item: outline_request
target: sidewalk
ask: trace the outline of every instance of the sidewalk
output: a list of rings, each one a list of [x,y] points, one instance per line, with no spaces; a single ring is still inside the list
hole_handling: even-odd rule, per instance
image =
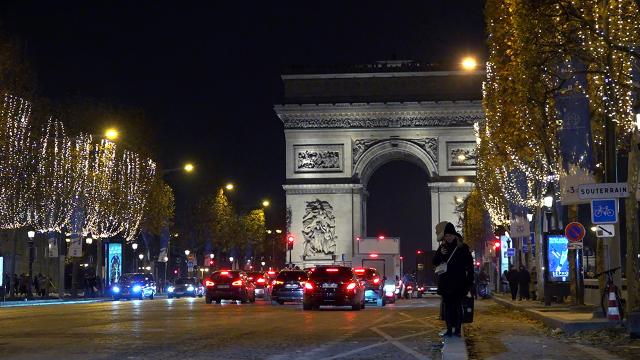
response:
[[[0,298],[0,308],[18,307],[33,306],[56,305],[65,304],[79,304],[101,302],[108,301],[112,298],[102,297],[99,298],[87,298],[89,299],[81,298],[49,299],[37,299],[28,300],[24,299],[20,300],[13,300],[3,301]]]
[[[596,306],[573,306],[569,304],[553,304],[550,306],[545,306],[541,301],[513,301],[509,295],[499,294],[493,294],[493,300],[499,304],[508,308],[522,311],[531,317],[540,321],[550,328],[555,329],[560,329],[565,333],[570,334],[578,331],[610,329],[615,328],[619,325],[604,318],[594,318],[593,313],[598,310]]]

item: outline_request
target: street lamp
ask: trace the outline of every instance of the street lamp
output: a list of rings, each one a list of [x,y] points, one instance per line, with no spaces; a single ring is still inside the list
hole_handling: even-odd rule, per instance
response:
[[[87,237],[85,240],[86,244],[91,245],[93,241],[94,240],[90,237]]]
[[[281,234],[282,232],[282,230],[278,229],[277,229],[274,231],[278,234]]]
[[[543,199],[543,204],[546,208],[551,209],[553,205],[554,199],[554,197],[553,190],[549,187]]]
[[[29,267],[28,290],[28,297],[31,298],[32,296],[33,271],[34,249],[34,243],[35,231],[28,231],[27,233],[28,237],[29,249]]]
[[[112,141],[116,140],[119,136],[119,133],[117,129],[113,128],[110,128],[106,130],[104,135],[107,139]]]
[[[468,71],[472,71],[476,69],[477,67],[477,62],[475,58],[470,56],[469,56],[462,58],[461,65],[462,69]]]
[[[527,213],[527,220],[530,222],[532,222],[533,218],[533,214],[531,213]]]
[[[136,243],[132,243],[132,248],[134,251],[137,250],[138,246],[138,244]]]
[[[232,183],[228,183],[227,185],[226,183],[225,189],[229,190],[233,190],[234,189],[234,185]]]
[[[185,255],[188,256],[189,256],[190,252],[191,251],[187,249],[187,250],[184,251]]]
[[[189,173],[193,171],[194,169],[194,165],[191,163],[186,163],[183,168],[185,172]]]
[[[268,207],[270,204],[271,203],[267,200],[263,200],[262,202],[262,206],[264,207]]]
[[[267,229],[266,232],[268,234],[272,234],[272,230]]]

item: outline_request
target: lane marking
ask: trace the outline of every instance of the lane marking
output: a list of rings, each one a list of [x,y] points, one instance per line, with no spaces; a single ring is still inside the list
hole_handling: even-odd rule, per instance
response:
[[[328,360],[341,358],[349,356],[359,352],[365,351],[374,348],[389,344],[391,344],[390,340],[381,342],[362,347],[361,348],[353,349],[349,351],[321,359],[324,360]],[[403,336],[395,339],[396,340],[402,340],[413,337],[425,335],[431,333],[427,331],[417,333]]]
[[[372,327],[371,330],[377,333],[399,349],[413,356],[417,359],[424,360],[430,360],[427,356],[420,353],[416,351],[401,343],[392,337],[376,327]]]

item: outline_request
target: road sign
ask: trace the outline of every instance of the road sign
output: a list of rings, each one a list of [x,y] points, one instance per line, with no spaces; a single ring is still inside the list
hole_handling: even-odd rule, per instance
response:
[[[565,230],[565,234],[569,241],[572,242],[581,242],[585,235],[586,235],[586,231],[584,227],[581,223],[577,222],[571,222],[566,226]]]
[[[74,257],[82,257],[82,238],[79,236],[75,236],[71,238],[71,241],[69,247],[69,256]]]
[[[591,219],[593,224],[611,224],[618,222],[617,215],[618,203],[617,199],[595,199],[591,201]]]
[[[535,255],[536,248],[535,237],[535,232],[531,232],[530,234],[531,248],[531,253]]]
[[[187,263],[187,267],[191,270],[193,269],[194,265],[193,261],[189,260]]]
[[[567,249],[570,250],[579,250],[583,249],[583,242],[569,242],[568,245]]]
[[[521,242],[522,246],[521,245],[522,250],[524,253],[528,253],[528,251],[529,237],[523,237]]]
[[[599,237],[605,237],[603,238],[609,237],[613,237],[615,234],[615,226],[612,224],[604,224],[600,225],[596,225],[596,236]]]
[[[627,183],[602,183],[598,184],[584,184],[579,186],[578,196],[582,199],[602,199],[621,198],[625,198],[629,196]]]
[[[515,248],[508,248],[507,251],[507,256],[510,257],[514,257],[515,255]]]

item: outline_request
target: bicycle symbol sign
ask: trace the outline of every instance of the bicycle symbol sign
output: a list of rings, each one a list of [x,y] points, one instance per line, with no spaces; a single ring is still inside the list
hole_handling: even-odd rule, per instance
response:
[[[591,201],[591,206],[592,224],[608,224],[617,223],[617,207],[618,209],[617,199],[595,199]]]

